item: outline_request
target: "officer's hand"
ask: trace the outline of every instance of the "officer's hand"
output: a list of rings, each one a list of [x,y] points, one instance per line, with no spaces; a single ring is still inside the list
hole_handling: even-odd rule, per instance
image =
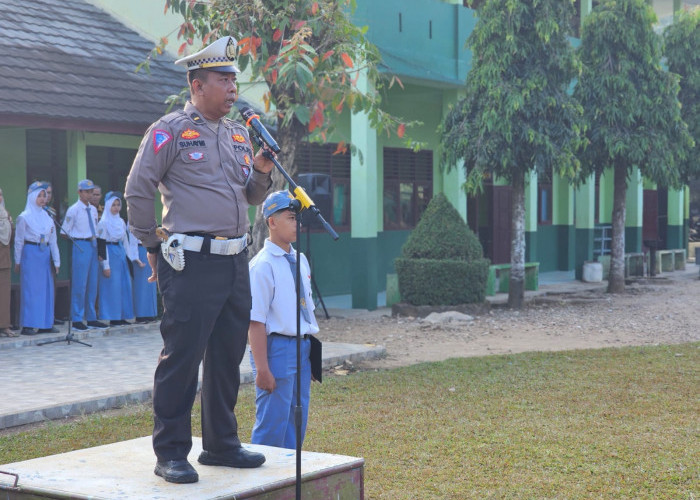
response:
[[[151,275],[148,279],[148,283],[157,281],[157,254],[155,253],[148,253],[147,256],[149,264],[152,270],[152,274]]]
[[[266,149],[274,158],[275,153],[265,147],[258,150],[254,158],[254,168],[258,171],[264,173],[270,173],[274,166],[274,163],[270,159],[263,155],[263,153]]]
[[[265,391],[272,392],[275,390],[276,386],[275,378],[269,369],[262,371],[258,370],[255,383],[258,388]]]

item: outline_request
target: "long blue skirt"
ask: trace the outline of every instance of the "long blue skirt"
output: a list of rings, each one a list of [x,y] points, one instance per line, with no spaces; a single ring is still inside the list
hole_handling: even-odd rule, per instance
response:
[[[51,256],[50,247],[46,245],[32,245],[24,244],[20,265],[21,285],[21,300],[20,323],[21,327],[38,328],[52,328],[54,320],[54,282],[51,264]]]
[[[149,283],[147,279],[151,276],[152,271],[147,258],[147,250],[143,246],[139,245],[138,249],[139,253],[139,259],[146,264],[142,269],[138,264],[133,263],[133,300],[135,316],[139,318],[155,318],[157,315],[157,282]]]
[[[99,306],[99,318],[103,320],[120,320],[129,319],[134,317],[133,311],[131,278],[128,267],[127,260],[124,250],[121,244],[116,245],[108,244],[107,249],[111,271],[111,276],[107,279],[101,272],[99,278],[98,302]]]

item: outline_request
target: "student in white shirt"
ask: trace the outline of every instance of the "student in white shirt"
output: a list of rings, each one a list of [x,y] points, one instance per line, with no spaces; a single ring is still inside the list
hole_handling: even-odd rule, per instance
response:
[[[307,423],[311,384],[310,341],[309,336],[318,332],[319,328],[313,313],[314,305],[311,295],[310,270],[306,257],[300,253],[302,284],[300,302],[301,365],[300,369],[301,387],[296,387],[296,292],[294,271],[297,253],[290,243],[296,242],[296,213],[289,207],[294,199],[288,191],[278,191],[269,195],[263,205],[263,214],[269,229],[270,236],[260,251],[249,263],[252,301],[249,341],[251,349],[251,362],[256,383],[256,421],[252,431],[251,443],[295,449],[296,443],[294,412],[298,391],[300,392],[302,412],[301,437],[303,443]]]
[[[51,266],[52,260],[57,274],[60,267],[60,259],[54,222],[45,210],[47,184],[37,181],[29,186],[25,210],[18,216],[15,237],[15,271],[21,275],[21,297],[20,320],[23,335],[34,335],[40,333],[59,332],[53,327],[54,319],[54,280]]]

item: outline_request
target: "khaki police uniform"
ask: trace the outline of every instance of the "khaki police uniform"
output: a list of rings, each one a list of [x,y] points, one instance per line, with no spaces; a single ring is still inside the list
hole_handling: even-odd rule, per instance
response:
[[[196,395],[199,363],[203,360],[202,405],[202,428],[203,450],[221,454],[240,446],[234,412],[240,381],[239,366],[245,352],[251,304],[247,251],[224,255],[213,252],[219,248],[217,238],[241,238],[249,229],[248,206],[262,202],[271,184],[270,175],[253,170],[254,153],[246,128],[227,118],[220,119],[217,132],[212,130],[193,104],[188,102],[183,109],[166,115],[148,129],[140,146],[127,181],[125,192],[131,230],[146,247],[153,247],[161,243],[155,232],[154,198],[156,190],[160,191],[163,204],[163,227],[170,232],[204,237],[199,251],[184,250],[185,268],[177,272],[158,254],[158,283],[165,307],[160,329],[164,343],[155,374],[153,395],[154,417],[153,446],[159,461],[185,459],[191,448],[191,409]]]

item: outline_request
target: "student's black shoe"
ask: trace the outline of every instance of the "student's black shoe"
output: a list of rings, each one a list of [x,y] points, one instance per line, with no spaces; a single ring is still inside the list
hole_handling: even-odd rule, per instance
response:
[[[88,327],[82,322],[75,322],[72,324],[72,328],[76,330],[83,331],[89,330],[88,329]]]
[[[51,327],[53,328],[48,328],[40,329],[39,328],[38,333],[59,333],[59,330],[55,328]]]
[[[20,334],[30,336],[37,335],[38,333],[35,329],[27,327],[23,327]]]
[[[143,324],[150,323],[152,320],[152,318],[144,317],[136,317],[135,319],[135,323],[139,324]]]
[[[198,474],[188,461],[183,459],[184,460],[158,461],[154,471],[154,473],[169,482],[181,484],[188,483],[194,483],[198,481]]]
[[[90,328],[97,329],[104,329],[108,328],[108,325],[99,321],[88,321],[86,325]]]
[[[130,323],[125,320],[111,320],[110,322],[110,326],[120,326],[129,325]]]

